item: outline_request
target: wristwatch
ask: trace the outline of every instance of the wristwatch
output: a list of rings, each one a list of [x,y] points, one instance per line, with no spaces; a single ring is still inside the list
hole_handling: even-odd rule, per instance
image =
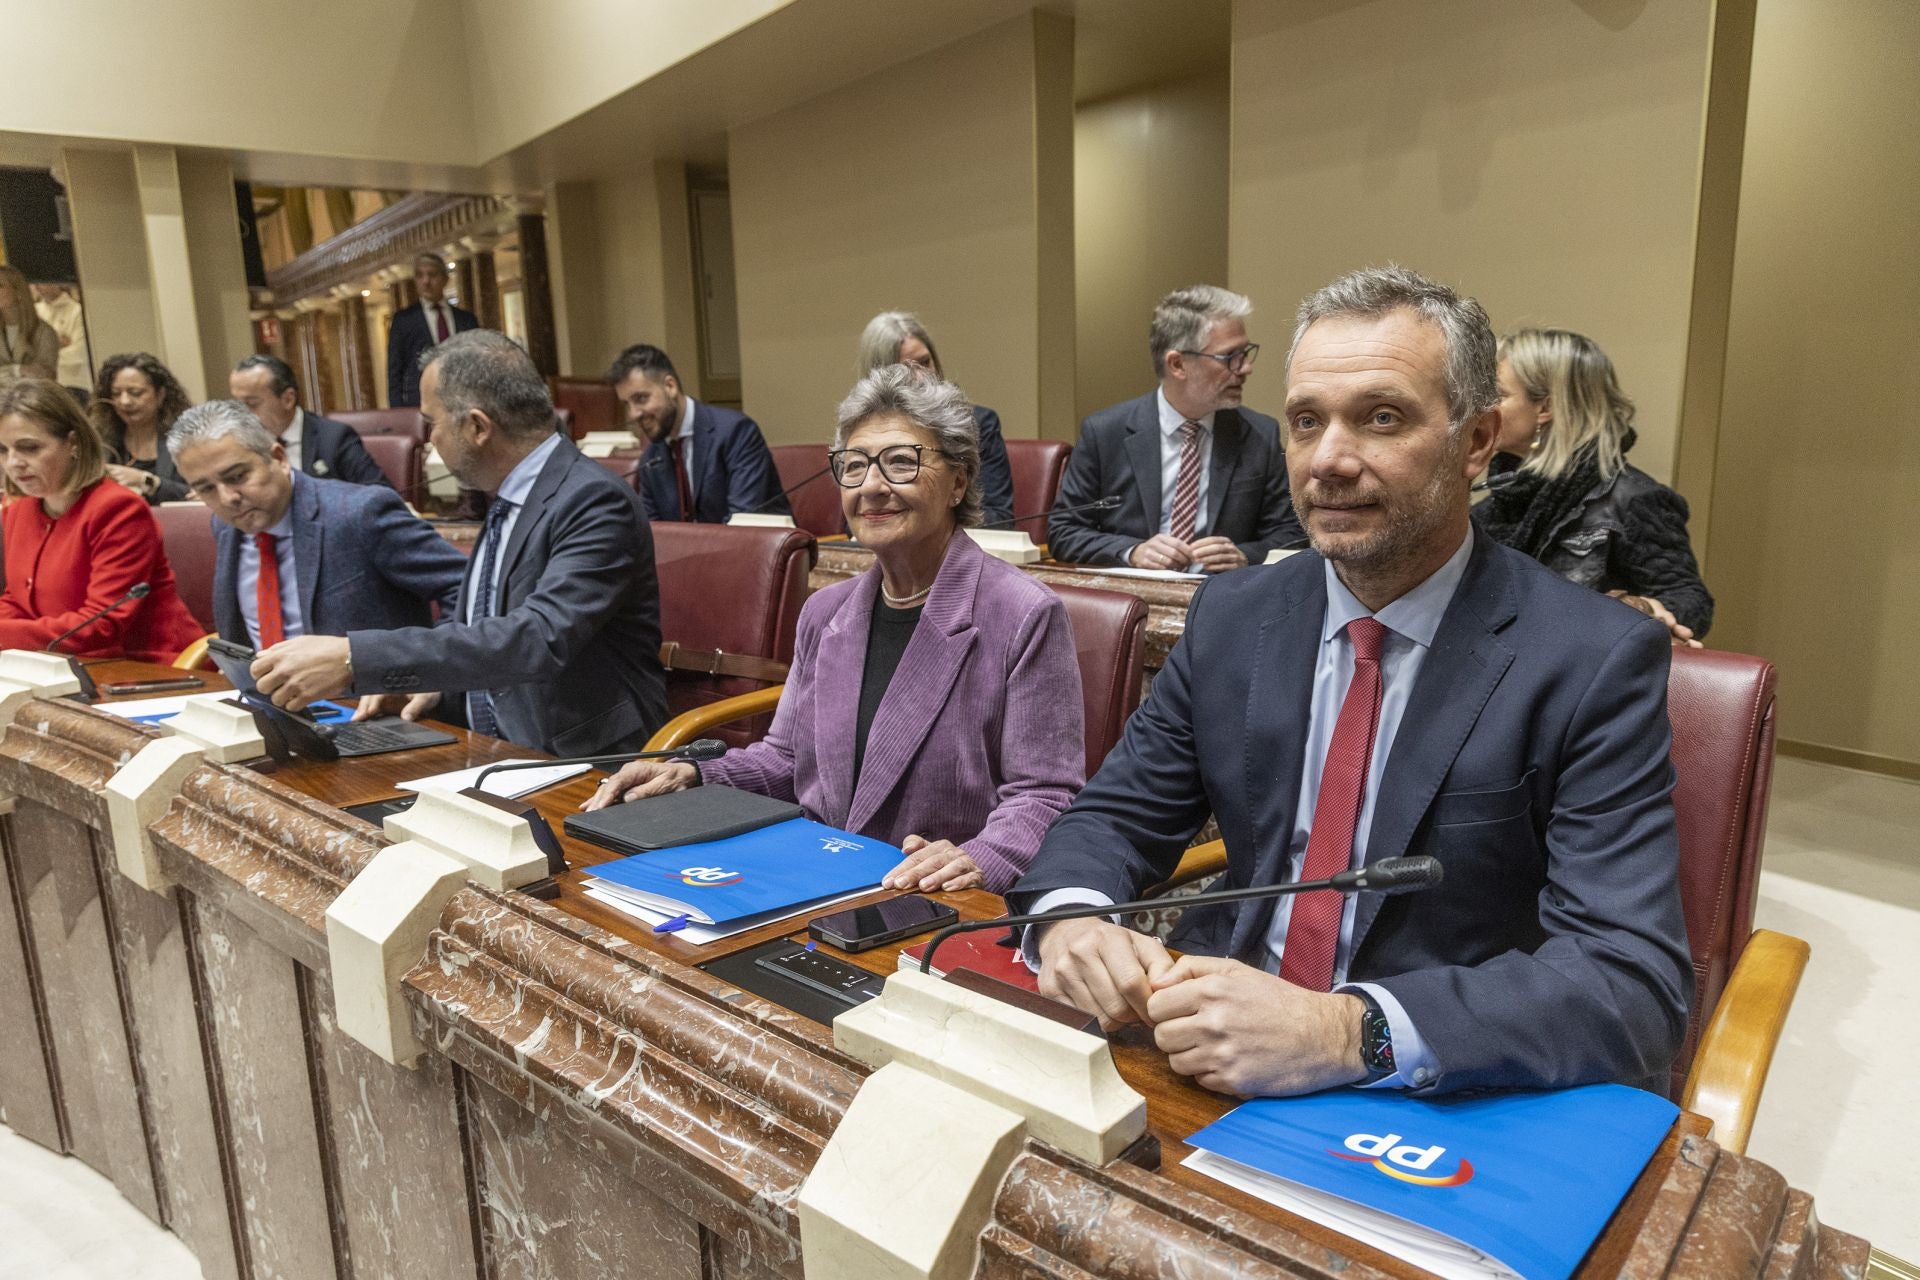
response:
[[[1362,990],[1353,990],[1348,992],[1360,999],[1363,1005],[1360,1042],[1360,1056],[1368,1074],[1359,1084],[1370,1084],[1394,1074],[1396,1070],[1389,1021],[1377,1001],[1368,993]]]

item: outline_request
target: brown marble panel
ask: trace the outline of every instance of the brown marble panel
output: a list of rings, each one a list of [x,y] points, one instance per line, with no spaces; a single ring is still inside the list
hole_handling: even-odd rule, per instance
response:
[[[195,899],[189,899],[195,951],[231,1177],[241,1209],[241,1234],[253,1275],[337,1280],[335,1218],[323,1165],[297,966],[236,918]]]
[[[318,1055],[318,1111],[324,1118],[328,1171],[356,1276],[470,1276],[476,1274],[474,1208],[468,1198],[456,1070],[445,1058],[429,1055],[412,1071],[393,1067],[338,1030],[333,1019],[334,997],[327,973],[306,973],[308,1014]]]
[[[31,943],[40,962],[53,1051],[54,1075],[66,1121],[70,1152],[113,1181],[124,1197],[157,1223],[162,1218],[143,1112],[141,1082],[130,1044],[123,989],[111,939],[110,905],[103,896],[92,831],[85,823],[23,797],[13,815],[14,868],[26,912]]]
[[[730,1237],[702,1229],[702,1244],[706,1280],[777,1280],[783,1273],[766,1265],[755,1251],[750,1237]]]
[[[11,813],[0,817],[0,1026],[8,1029],[0,1038],[0,1121],[28,1139],[62,1154],[67,1150],[53,1084],[50,1034],[37,958],[30,945],[24,899],[14,868]]]

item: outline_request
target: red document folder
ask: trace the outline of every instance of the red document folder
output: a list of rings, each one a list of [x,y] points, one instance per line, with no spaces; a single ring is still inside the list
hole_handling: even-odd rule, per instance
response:
[[[969,969],[1031,992],[1038,992],[1037,975],[1024,964],[1016,947],[1001,944],[1009,931],[995,932],[983,931],[955,935],[941,944],[932,973],[939,977],[954,969]],[[898,962],[899,969],[918,969],[926,947],[924,942],[900,951]]]

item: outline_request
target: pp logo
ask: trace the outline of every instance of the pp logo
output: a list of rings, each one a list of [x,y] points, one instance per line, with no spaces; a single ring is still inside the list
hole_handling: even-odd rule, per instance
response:
[[[679,880],[692,887],[717,887],[739,883],[743,878],[742,873],[715,867],[696,867],[682,868],[678,874]]]
[[[860,850],[863,846],[857,842],[839,837],[824,837],[820,840],[822,851],[828,853],[838,853]]]
[[[1455,1171],[1442,1177],[1426,1173],[1443,1158],[1447,1149],[1441,1145],[1421,1146],[1402,1144],[1401,1135],[1390,1133],[1385,1135],[1353,1134],[1344,1140],[1345,1151],[1328,1152],[1339,1158],[1372,1164],[1377,1171],[1403,1182],[1430,1187],[1450,1187],[1464,1184],[1474,1176],[1474,1170],[1469,1160],[1461,1158]]]

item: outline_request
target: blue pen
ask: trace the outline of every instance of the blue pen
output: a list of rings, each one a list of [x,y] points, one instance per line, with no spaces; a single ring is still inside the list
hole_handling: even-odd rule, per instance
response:
[[[681,914],[663,922],[655,926],[653,932],[658,933],[665,933],[678,931],[684,928],[689,922],[689,915]]]

